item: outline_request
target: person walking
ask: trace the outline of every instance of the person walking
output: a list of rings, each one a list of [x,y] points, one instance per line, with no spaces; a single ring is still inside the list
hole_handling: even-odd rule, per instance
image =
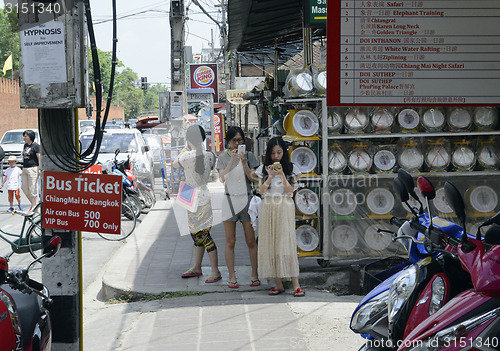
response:
[[[8,195],[8,199],[10,206],[7,212],[12,212],[14,209],[13,201],[15,196],[18,203],[19,210],[23,211],[23,207],[21,204],[20,188],[21,184],[21,174],[22,172],[20,168],[16,166],[17,162],[17,157],[12,155],[7,159],[9,166],[5,172],[4,178],[1,187],[2,189],[5,184],[7,184]]]
[[[225,250],[225,259],[229,274],[228,288],[239,288],[234,267],[234,251],[236,240],[236,222],[240,221],[243,227],[246,242],[249,252],[250,261],[252,268],[250,287],[260,286],[261,282],[258,278],[257,265],[257,244],[255,238],[255,234],[248,211],[250,200],[253,194],[251,183],[255,177],[255,169],[259,164],[254,154],[249,151],[243,150],[244,146],[245,138],[243,130],[237,126],[231,126],[226,133],[226,141],[228,148],[219,155],[216,167],[219,173],[220,181],[225,185],[225,195],[222,206],[222,213],[226,239]]]
[[[298,278],[299,270],[295,229],[295,208],[292,194],[295,189],[297,176],[301,174],[300,169],[289,161],[286,144],[280,137],[274,137],[269,140],[263,165],[259,166],[255,172],[259,179],[259,193],[264,197],[260,211],[258,229],[259,233],[258,248],[258,273],[261,278],[275,279],[277,285],[269,290],[269,295],[278,295],[284,292],[283,280],[291,280],[293,287],[293,296],[305,296],[305,291],[301,289]]]
[[[218,268],[218,260],[217,247],[210,234],[213,220],[213,216],[210,193],[207,185],[211,171],[215,164],[215,157],[213,153],[204,151],[203,143],[206,137],[204,129],[198,125],[191,125],[186,132],[186,142],[187,150],[183,150],[174,160],[173,165],[176,168],[183,167],[185,176],[185,183],[195,188],[198,193],[198,203],[195,212],[188,211],[188,224],[191,235],[194,242],[194,263],[192,267],[182,274],[182,278],[189,278],[203,275],[201,265],[205,250],[207,251],[211,265],[211,275],[204,281],[207,283],[213,283],[222,279],[221,274]]]
[[[21,177],[22,191],[31,203],[30,212],[34,209],[37,203],[38,197],[37,182],[40,172],[39,168],[40,164],[40,145],[34,141],[35,139],[35,132],[32,130],[27,130],[23,132],[23,137],[25,142],[22,153],[23,159],[23,167]]]

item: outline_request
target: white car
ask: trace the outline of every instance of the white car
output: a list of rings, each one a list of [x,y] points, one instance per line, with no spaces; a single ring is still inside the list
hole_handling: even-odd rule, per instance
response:
[[[150,185],[154,185],[153,164],[153,160],[151,155],[149,146],[145,142],[140,132],[136,129],[110,129],[104,131],[102,141],[97,160],[103,164],[107,161],[113,159],[115,155],[115,152],[118,148],[120,151],[116,160],[126,160],[129,155],[132,166],[132,172],[142,181]],[[81,151],[85,151],[91,143],[94,137],[94,132],[85,132],[80,135]]]
[[[88,120],[79,120],[79,133],[81,134],[87,132],[94,132],[96,124],[96,121],[87,119]]]
[[[6,131],[1,140],[0,141],[0,145],[5,152],[5,157],[2,163],[4,169],[8,167],[8,163],[7,160],[9,156],[13,155],[17,157],[19,166],[22,166],[23,160],[22,153],[25,142],[23,136],[24,131],[30,129],[35,132],[35,142],[40,143],[40,138],[39,134],[38,129],[34,128],[26,128],[24,129],[15,129]]]

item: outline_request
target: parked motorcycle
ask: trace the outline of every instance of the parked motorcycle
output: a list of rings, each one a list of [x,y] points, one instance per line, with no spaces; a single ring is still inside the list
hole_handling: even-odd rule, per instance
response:
[[[474,240],[464,234],[458,248],[457,254],[463,267],[470,273],[474,289],[467,289],[452,299],[442,308],[434,314],[423,321],[410,332],[400,345],[399,350],[425,351],[442,350],[500,350],[500,212],[481,224]],[[465,223],[466,219],[464,201],[459,191],[451,183],[446,182],[444,186],[446,199],[456,214],[463,228],[463,233],[466,233]],[[483,242],[481,228],[492,225],[486,232]]]
[[[151,185],[144,183],[136,177],[136,176],[132,171],[129,162],[125,162],[118,168],[127,175],[128,179],[132,182],[133,188],[137,190],[141,203],[142,213],[148,213],[151,208],[153,207],[156,202],[155,194],[153,189],[152,189]]]
[[[24,350],[47,351],[51,349],[52,337],[52,332],[49,313],[46,307],[52,303],[47,289],[44,285],[29,278],[28,272],[34,264],[45,258],[54,256],[59,250],[61,243],[61,238],[57,236],[51,239],[48,245],[44,248],[43,255],[31,262],[26,269],[8,271],[8,260],[0,256],[0,351]]]

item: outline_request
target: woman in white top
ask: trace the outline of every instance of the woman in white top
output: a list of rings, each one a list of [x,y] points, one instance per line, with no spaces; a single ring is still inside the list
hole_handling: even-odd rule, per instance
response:
[[[295,189],[297,176],[301,174],[299,168],[290,162],[285,142],[279,137],[273,137],[268,144],[264,164],[258,167],[255,173],[259,178],[259,193],[263,196],[263,200],[259,215],[258,264],[258,273],[261,278],[274,278],[276,282],[276,288],[272,287],[269,292],[270,295],[277,295],[284,292],[283,280],[292,280],[293,296],[304,296],[305,292],[300,287],[298,278],[299,270],[295,229],[295,208],[292,194]]]
[[[210,152],[205,151],[203,144],[206,136],[204,129],[198,125],[191,125],[186,132],[186,143],[189,150],[183,150],[176,158],[173,163],[174,168],[183,167],[185,176],[185,182],[198,190],[198,205],[195,212],[188,211],[188,223],[190,232],[195,246],[194,251],[195,261],[193,266],[189,270],[182,274],[183,278],[197,277],[202,275],[201,265],[205,249],[208,253],[211,265],[211,274],[204,282],[211,283],[221,280],[221,276],[218,266],[218,257],[216,245],[210,234],[213,220],[213,216],[210,193],[207,186],[211,170],[214,166],[215,162],[215,156]]]

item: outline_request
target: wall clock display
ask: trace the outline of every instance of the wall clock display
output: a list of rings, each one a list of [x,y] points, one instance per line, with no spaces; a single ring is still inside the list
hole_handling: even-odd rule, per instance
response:
[[[366,199],[366,203],[369,209],[375,214],[379,215],[383,215],[389,213],[393,209],[395,201],[392,193],[388,189],[382,188],[375,188],[369,192]]]
[[[296,164],[298,166],[302,173],[309,173],[313,171],[317,163],[317,159],[314,153],[309,147],[305,146],[301,146],[294,149],[293,150],[290,157],[292,163]]]
[[[372,165],[372,158],[364,147],[356,147],[348,154],[348,164],[350,169],[355,173],[364,173],[369,172]]]
[[[310,252],[317,248],[319,241],[319,235],[316,229],[309,225],[302,225],[296,229],[296,233],[297,245],[302,251]]]
[[[464,108],[454,108],[450,110],[448,117],[448,124],[452,131],[461,131],[469,129],[472,124],[472,118],[471,113],[468,109]]]
[[[317,194],[309,188],[304,188],[297,191],[295,195],[295,204],[298,211],[305,215],[310,215],[314,214],[318,211],[319,205],[319,199]]]
[[[343,125],[343,119],[342,114],[332,108],[328,108],[328,122],[327,126],[329,135],[330,134],[339,133]]]
[[[455,149],[452,154],[452,163],[457,169],[462,170],[471,170],[474,166],[476,161],[476,157],[473,150],[466,144],[459,143]]]
[[[393,113],[389,110],[385,108],[378,108],[374,110],[374,111],[371,117],[371,124],[375,132],[390,132],[392,126],[394,122],[394,117]]]
[[[312,111],[308,110],[300,110],[294,114],[292,121],[295,131],[301,135],[308,137],[314,135],[318,131],[319,127],[319,122],[317,117]]]
[[[340,173],[346,168],[347,164],[347,158],[344,152],[338,147],[334,147],[329,150],[329,162],[328,166],[329,168],[329,172],[335,174]]]
[[[337,225],[332,228],[331,233],[331,238],[333,246],[340,251],[349,251],[353,250],[356,246],[358,241],[358,237],[357,233],[354,228],[348,225]]]
[[[419,170],[423,165],[424,161],[424,157],[421,151],[417,147],[416,143],[403,144],[403,149],[398,154],[398,162],[399,166],[409,172],[414,172]]]
[[[376,168],[378,172],[388,172],[392,171],[392,170],[396,164],[396,157],[392,151],[387,149],[383,149],[376,152],[373,158],[373,161]]]
[[[473,189],[470,193],[470,198],[469,198],[471,206],[478,212],[486,213],[494,211],[498,203],[498,197],[495,191],[491,187],[487,186],[478,186]]]
[[[347,129],[350,133],[358,133],[363,131],[367,127],[369,120],[365,112],[360,108],[352,108],[347,111],[344,122]]]
[[[325,94],[326,93],[327,81],[327,72],[325,70],[315,73],[313,79],[315,89],[316,87],[317,92],[321,94]]]
[[[444,127],[446,121],[445,116],[442,110],[437,108],[430,108],[425,111],[422,116],[422,124],[426,130],[431,131],[441,131]]]
[[[477,107],[474,111],[474,123],[478,130],[488,130],[492,129],[496,126],[498,119],[498,113],[496,108],[490,107]]]
[[[440,188],[436,190],[436,195],[433,201],[434,206],[435,206],[438,211],[444,214],[448,214],[453,213],[453,210],[449,205],[446,199],[445,195],[444,188]]]
[[[398,122],[402,129],[405,130],[413,130],[417,128],[419,124],[420,120],[420,116],[419,116],[418,112],[413,109],[404,109],[398,113]]]
[[[333,210],[336,214],[343,215],[348,215],[352,214],[355,210],[357,206],[356,199],[356,195],[350,189],[342,188],[344,189],[339,189],[333,192],[331,196],[331,206]]]
[[[391,243],[391,236],[385,233],[379,233],[377,230],[378,228],[388,230],[387,226],[376,224],[378,225],[372,225],[367,228],[364,233],[364,239],[368,247],[376,251],[381,251],[387,249]]]
[[[451,156],[444,143],[434,142],[428,150],[425,156],[425,161],[428,167],[432,170],[438,171],[445,170],[449,165],[451,161]]]
[[[292,96],[296,96],[305,95],[311,93],[313,89],[313,78],[311,74],[308,70],[300,69],[294,74],[289,75],[290,78],[287,85],[289,91]]]
[[[477,158],[479,163],[484,169],[493,170],[497,168],[499,163],[499,159],[498,150],[494,147],[493,142],[489,141],[484,141],[486,142],[482,142],[477,154]]]

